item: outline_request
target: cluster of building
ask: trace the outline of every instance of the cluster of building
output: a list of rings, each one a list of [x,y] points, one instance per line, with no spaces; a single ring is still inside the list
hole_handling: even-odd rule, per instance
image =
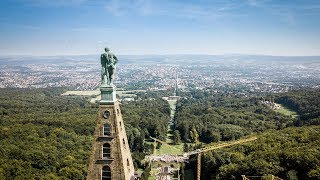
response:
[[[320,73],[317,68],[312,66],[291,64],[253,63],[216,63],[201,65],[175,64],[155,64],[146,63],[128,64],[122,64],[118,66],[115,79],[115,83],[117,87],[128,89],[163,90],[173,89],[177,87],[182,91],[194,88],[199,89],[212,88],[218,91],[232,90],[240,93],[263,92],[273,92],[275,93],[284,92],[292,89],[304,87],[315,87],[319,86],[320,78]],[[72,87],[76,90],[92,90],[97,88],[100,83],[100,66],[97,62],[83,61],[78,63],[73,62],[56,64],[37,64],[15,65],[4,65],[0,66],[0,88],[11,87],[26,88],[31,87],[35,88],[54,87]]]
[[[182,162],[186,162],[190,159],[189,158],[185,156],[181,156],[167,155],[151,155],[146,158],[148,159],[152,162],[168,162],[166,163],[171,162],[178,162],[178,163]]]
[[[281,105],[279,104],[273,103],[275,102],[267,101],[261,101],[261,103],[270,107],[271,109],[276,110],[282,109]]]
[[[10,87],[19,88],[35,88],[58,87],[74,87],[75,90],[91,90],[99,85],[100,77],[99,72],[91,67],[84,63],[79,65],[61,64],[31,64],[15,66],[13,65],[8,65],[0,66],[0,88]]]

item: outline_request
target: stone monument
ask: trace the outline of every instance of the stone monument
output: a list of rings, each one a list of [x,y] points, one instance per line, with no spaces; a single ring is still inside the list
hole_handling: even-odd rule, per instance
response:
[[[94,140],[92,149],[92,153],[90,158],[87,179],[90,180],[128,180],[135,179],[134,174],[134,168],[124,125],[118,100],[116,98],[116,88],[113,83],[113,79],[116,66],[118,60],[116,56],[110,52],[109,48],[105,48],[105,53],[102,54],[100,58],[102,67],[101,76],[102,83],[100,87],[101,95],[101,99],[99,103],[99,108],[96,123],[96,127],[94,135]]]
[[[100,87],[101,95],[101,99],[100,104],[102,103],[106,103],[106,104],[115,102],[116,98],[116,94],[115,87],[113,83],[114,73],[116,68],[116,64],[118,61],[117,57],[112,53],[111,53],[109,48],[105,48],[105,53],[101,54],[101,55],[100,59],[102,68],[101,73],[101,78],[102,82]]]

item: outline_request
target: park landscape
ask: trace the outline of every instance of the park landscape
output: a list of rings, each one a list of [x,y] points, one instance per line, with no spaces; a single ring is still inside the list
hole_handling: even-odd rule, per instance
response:
[[[239,180],[320,180],[320,0],[289,1],[251,0],[199,0],[93,0],[0,0],[0,180],[138,180]]]
[[[138,93],[139,101],[122,102],[121,106],[129,143],[135,167],[142,174],[141,179],[155,179],[159,165],[155,162],[150,165],[146,157],[154,154],[159,155],[182,155],[186,152],[205,147],[218,145],[225,142],[242,139],[254,134],[257,138],[254,143],[237,144],[233,146],[203,153],[201,164],[201,178],[226,179],[238,178],[242,175],[266,176],[271,175],[284,178],[317,179],[319,170],[319,155],[318,151],[319,137],[319,110],[319,91],[314,89],[291,92],[264,97],[226,97],[222,95],[201,96],[202,92],[197,90],[192,98],[191,93],[186,93],[182,96],[187,98],[169,102],[157,96],[157,92]],[[92,135],[94,128],[97,105],[89,102],[91,97],[79,96],[61,96],[66,90],[58,88],[48,89],[9,89],[1,89],[1,145],[1,177],[5,179],[16,178],[33,179],[37,177],[43,178],[70,179],[85,179],[87,163],[91,147]],[[179,170],[180,179],[196,177],[196,155],[190,155],[188,162],[173,164],[174,168]],[[274,110],[260,102],[267,98],[272,99],[295,112],[300,113],[298,117]],[[176,131],[180,137],[171,137],[172,130]],[[174,118],[174,126],[168,126],[169,120]],[[160,164],[164,167],[172,165],[164,162]],[[156,138],[166,143],[155,141],[151,138]],[[168,96],[172,93],[167,91]]]

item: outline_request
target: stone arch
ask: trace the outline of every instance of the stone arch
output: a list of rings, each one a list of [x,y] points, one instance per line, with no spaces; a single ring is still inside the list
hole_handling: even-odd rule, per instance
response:
[[[109,123],[105,123],[103,126],[103,136],[111,136],[111,132],[112,128],[110,124]]]
[[[111,147],[109,143],[104,143],[102,149],[102,157],[105,158],[111,158]]]
[[[102,178],[100,179],[105,180],[111,180],[111,168],[108,166],[103,166],[101,171],[102,171],[101,175],[102,173]]]

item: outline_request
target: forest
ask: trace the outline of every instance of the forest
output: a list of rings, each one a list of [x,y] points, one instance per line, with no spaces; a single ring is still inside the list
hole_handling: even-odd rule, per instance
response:
[[[258,141],[244,145],[238,145],[231,148],[205,153],[202,158],[202,169],[201,174],[202,178],[211,179],[241,179],[241,175],[255,176],[274,175],[284,179],[319,179],[320,175],[320,126],[307,126],[318,124],[319,120],[320,104],[320,93],[319,89],[305,89],[302,90],[264,96],[249,97],[233,96],[198,91],[190,92],[188,98],[181,100],[178,104],[176,116],[176,129],[179,130],[183,140],[189,142],[196,143],[195,147],[199,147],[203,146],[207,143],[237,139],[250,134],[258,134]],[[274,111],[268,106],[262,103],[263,99],[277,102],[295,111],[299,114],[299,118],[293,118]],[[196,157],[192,157],[190,161],[182,171],[191,169],[196,175]]]
[[[167,103],[167,102],[158,97],[159,98],[151,98],[147,96],[143,95],[139,101],[131,102],[124,102],[121,107],[122,109],[123,119],[125,123],[129,146],[131,150],[135,168],[145,168],[143,163],[142,165],[140,160],[143,160],[146,154],[151,154],[153,149],[154,149],[153,144],[147,145],[146,141],[149,136],[164,140],[166,136],[167,130],[167,124],[170,119],[170,108]],[[160,143],[157,145],[161,145]]]
[[[182,98],[177,102],[177,111],[175,115],[175,136],[181,135],[181,141],[189,143],[188,149],[203,146],[207,143],[234,140],[250,134],[257,134],[259,138],[256,142],[235,146],[231,148],[205,153],[202,157],[202,177],[208,179],[240,179],[242,174],[249,175],[263,175],[272,174],[285,179],[319,179],[320,173],[320,130],[319,125],[320,93],[319,89],[308,89],[278,94],[273,94],[266,96],[254,96],[248,97],[229,94],[222,94],[198,90],[184,93]],[[44,89],[0,89],[0,179],[86,179],[87,163],[90,156],[96,117],[98,108],[98,104],[90,104],[87,97],[59,96],[67,89],[61,88],[48,88]],[[135,168],[145,168],[141,161],[146,154],[150,154],[153,147],[153,143],[146,143],[148,136],[165,139],[170,110],[168,103],[160,98],[168,92],[148,92],[139,94],[136,102],[122,102],[121,107]],[[296,111],[300,116],[295,119],[274,111],[261,102],[265,99],[272,100]],[[191,156],[190,163],[183,166],[182,172],[191,171],[196,172],[195,166],[196,158]]]
[[[87,170],[87,163],[91,151],[92,135],[94,130],[97,107],[86,102],[85,98],[66,97],[59,96],[65,90],[61,89],[0,89],[0,157],[0,179],[85,179]]]
[[[177,111],[175,116],[176,128],[180,133],[184,141],[195,143],[199,141],[207,143],[213,142],[233,140],[241,138],[241,137],[249,134],[262,132],[268,129],[281,129],[293,125],[294,120],[288,117],[282,115],[265,106],[258,97],[229,97],[219,94],[213,94],[205,96],[196,95],[202,98],[195,97],[195,96],[180,100],[177,105]],[[203,92],[197,92],[197,94],[201,94]]]
[[[304,127],[291,127],[280,130],[268,130],[259,136],[257,140],[253,143],[244,144],[205,153],[202,157],[202,170],[201,175],[202,179],[241,179],[241,175],[252,176],[258,176],[273,175],[283,179],[293,180],[302,179],[319,179],[320,175],[320,126],[306,126]],[[189,164],[186,165],[186,169],[191,168],[196,174],[196,157],[192,158]]]
[[[319,89],[309,89],[307,90],[293,91],[277,95],[274,95],[274,97],[275,101],[297,112],[300,116],[300,117],[296,123],[299,126],[304,125],[302,124],[309,125],[320,125],[320,94]]]
[[[59,96],[67,89],[59,88],[49,88],[47,89],[0,89],[0,179],[86,179],[88,158],[90,157],[93,135],[98,108],[97,104],[90,104],[87,97],[63,96]],[[135,102],[121,104],[123,117],[125,124],[129,143],[133,156],[135,166],[143,167],[139,161],[144,158],[147,149],[154,149],[145,145],[144,140],[150,135],[162,139],[166,136],[166,125],[169,119],[170,108],[166,102],[160,98],[151,98],[141,95],[140,100]]]

